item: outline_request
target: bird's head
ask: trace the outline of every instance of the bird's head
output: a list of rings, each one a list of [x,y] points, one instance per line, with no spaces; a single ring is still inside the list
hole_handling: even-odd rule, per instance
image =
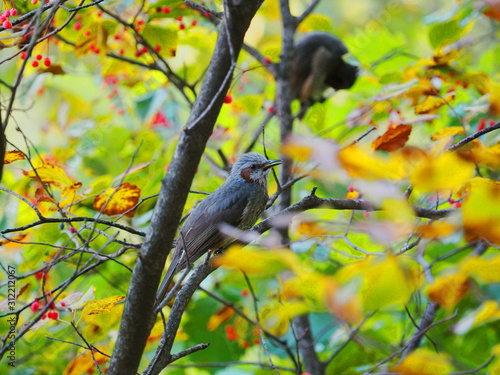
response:
[[[277,159],[273,160],[268,160],[262,155],[258,153],[245,153],[239,157],[233,166],[231,172],[231,177],[236,178],[240,178],[249,183],[257,183],[265,187],[267,187],[268,176],[272,167],[281,164],[281,160]]]

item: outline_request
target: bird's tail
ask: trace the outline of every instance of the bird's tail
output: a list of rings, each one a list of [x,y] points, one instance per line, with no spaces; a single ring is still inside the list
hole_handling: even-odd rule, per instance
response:
[[[162,303],[167,294],[170,285],[177,270],[177,267],[179,262],[177,261],[173,261],[170,265],[163,279],[157,292],[155,305],[155,309]]]

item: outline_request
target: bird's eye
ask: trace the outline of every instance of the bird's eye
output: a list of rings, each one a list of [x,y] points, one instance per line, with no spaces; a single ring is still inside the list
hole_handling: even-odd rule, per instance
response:
[[[253,164],[249,167],[252,169],[256,169],[256,165],[254,164]]]

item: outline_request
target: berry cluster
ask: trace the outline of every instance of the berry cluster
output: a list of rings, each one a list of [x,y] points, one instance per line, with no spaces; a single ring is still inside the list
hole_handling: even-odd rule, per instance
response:
[[[12,24],[9,18],[17,15],[17,10],[14,8],[10,9],[5,10],[3,14],[0,14],[0,21],[2,25],[5,29],[10,29],[12,28]]]
[[[31,67],[37,68],[39,65],[39,61],[41,61],[43,57],[41,54],[37,54],[31,64],[33,66]],[[51,63],[51,59],[48,57],[47,57],[43,60],[43,64],[47,67],[50,67]],[[24,60],[27,58],[27,54],[26,52],[22,52],[20,57],[23,61]]]

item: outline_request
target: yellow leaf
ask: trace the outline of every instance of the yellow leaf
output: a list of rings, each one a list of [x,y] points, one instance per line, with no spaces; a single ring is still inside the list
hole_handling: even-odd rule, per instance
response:
[[[451,371],[452,367],[449,361],[448,356],[430,351],[431,350],[420,348],[422,349],[417,349],[406,357],[400,364],[391,370],[394,371],[401,375],[443,375],[447,374]]]
[[[103,194],[97,196],[94,201],[94,209],[98,211],[104,210],[103,213],[111,216],[121,214],[136,206],[139,200],[140,194],[140,190],[137,186],[124,182],[118,189],[110,188]],[[128,218],[134,216],[134,211],[132,211],[127,214]]]
[[[233,108],[238,110],[242,110],[253,116],[258,114],[262,108],[264,101],[264,95],[258,94],[260,95],[246,95],[242,97],[237,98],[233,104]]]
[[[43,183],[50,184],[58,188],[63,189],[74,185],[76,183],[72,178],[68,177],[66,173],[62,167],[46,162],[45,163],[35,167],[37,174],[33,171],[23,171],[23,174],[28,177],[38,180],[40,178]]]
[[[20,151],[14,150],[16,151],[9,151],[5,152],[3,164],[9,164],[15,161],[25,159],[24,154]]]
[[[382,135],[377,138],[372,144],[372,150],[380,150],[389,152],[394,151],[401,148],[405,145],[409,138],[412,128],[411,126],[405,124],[401,124],[389,129]]]
[[[459,272],[455,274],[442,276],[436,279],[433,285],[429,286],[427,289],[427,294],[431,300],[447,309],[453,308],[466,294],[470,287],[470,281],[468,276],[464,272]]]
[[[403,163],[398,158],[389,156],[388,158],[384,158],[372,152],[368,152],[360,148],[357,144],[353,144],[339,151],[338,158],[343,167],[347,170],[352,177],[357,177],[364,178],[369,180],[386,178],[399,180],[405,177],[405,172]]]
[[[351,191],[348,191],[345,197],[345,199],[357,199],[359,196],[359,192],[355,190]]]
[[[310,311],[310,307],[306,303],[299,301],[292,302],[276,303],[263,308],[260,315],[262,324],[264,328],[274,334],[280,335],[285,334],[292,318]]]
[[[482,304],[477,312],[475,323],[476,326],[487,321],[495,320],[500,318],[500,307],[498,301],[488,300]]]
[[[218,328],[221,324],[229,320],[234,314],[234,310],[233,308],[228,306],[224,306],[218,311],[213,315],[211,316],[207,325],[207,330],[209,331],[213,331]]]
[[[491,92],[492,90],[492,84],[490,79],[488,75],[484,73],[471,73],[464,77],[463,81],[467,84],[472,86],[478,90],[483,95]]]
[[[281,148],[281,153],[289,157],[299,161],[304,162],[308,161],[313,153],[313,150],[311,146],[296,143],[288,142],[283,144]]]
[[[392,256],[387,256],[381,260],[373,257],[368,258],[360,262],[351,263],[340,270],[338,274],[338,280],[343,283],[356,281],[361,282],[358,295],[365,310],[374,310],[382,307],[400,303],[406,303],[417,286],[416,279],[410,269],[403,265],[399,258]]]
[[[115,304],[119,302],[125,298],[125,296],[114,296],[109,298],[101,299],[96,301],[90,302],[86,305],[82,313],[82,316],[87,315],[94,315],[112,312],[111,311],[115,308]]]
[[[78,183],[74,184],[63,189],[62,193],[61,194],[61,198],[60,207],[63,208],[81,198],[81,197],[77,195],[77,191],[82,185],[81,181]]]
[[[497,168],[500,164],[500,143],[492,146],[486,146],[478,141],[472,143],[472,149],[468,151],[475,161],[480,164],[484,164],[489,166],[493,168]]]
[[[229,248],[224,254],[213,259],[214,265],[234,268],[238,268],[249,274],[265,275],[274,274],[285,269],[296,269],[300,263],[296,255],[289,250],[267,250],[263,251],[253,250],[244,250],[242,246],[236,245]]]
[[[492,257],[485,257],[473,256],[469,258],[461,265],[460,270],[472,276],[478,277],[486,282],[500,282],[500,255]]]
[[[469,240],[479,237],[483,237],[492,243],[500,245],[500,225],[497,224],[500,222],[500,182],[483,178],[475,177],[468,185],[469,194],[465,198],[462,206],[463,216],[463,225],[466,232],[466,238]]]
[[[436,140],[445,137],[465,134],[463,128],[460,126],[455,126],[453,127],[448,127],[440,130],[435,133],[431,136],[431,140]]]
[[[436,110],[447,103],[445,102],[447,101],[449,102],[452,98],[445,98],[448,100],[445,101],[444,99],[432,96],[427,96],[421,103],[416,106],[415,111],[416,114],[425,114],[430,113]]]
[[[414,170],[410,176],[410,180],[415,189],[426,192],[433,192],[441,190],[450,190],[455,191],[462,187],[467,181],[473,177],[474,173],[474,164],[467,159],[461,157],[455,152],[446,152],[436,159],[429,156],[423,159],[419,166]]]

